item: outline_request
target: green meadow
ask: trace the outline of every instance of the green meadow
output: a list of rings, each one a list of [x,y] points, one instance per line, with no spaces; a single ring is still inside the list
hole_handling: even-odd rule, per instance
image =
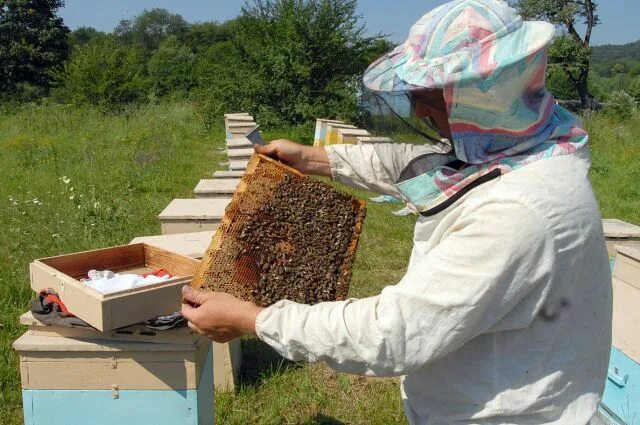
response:
[[[97,109],[54,105],[37,106],[27,105],[11,111],[0,111],[0,424],[22,424],[19,361],[10,344],[25,330],[18,324],[18,316],[26,310],[30,296],[28,265],[35,258],[124,244],[137,236],[160,234],[157,216],[172,199],[190,197],[198,180],[209,177],[225,160],[222,116],[214,128],[207,130],[188,102],[134,107],[107,114]],[[299,364],[285,361],[256,339],[243,340],[244,362],[240,386],[234,393],[216,393],[216,415],[219,424],[300,424],[343,423],[405,424],[397,379],[368,379],[333,372],[324,365]],[[636,112],[630,120],[620,123],[600,114],[586,118],[593,158],[592,181],[604,216],[640,224],[640,113]],[[351,296],[368,297],[401,279],[409,257],[414,217],[397,218],[389,214],[400,206],[368,203],[368,210],[351,286]],[[265,132],[266,139],[289,138],[309,144],[313,134],[311,126]],[[372,194],[350,190],[365,201]]]

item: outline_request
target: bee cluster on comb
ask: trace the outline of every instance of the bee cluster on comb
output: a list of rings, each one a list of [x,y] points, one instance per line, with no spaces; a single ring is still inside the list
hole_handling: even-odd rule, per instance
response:
[[[308,304],[344,299],[347,295],[352,268],[365,211],[363,203],[323,182],[309,178],[292,169],[261,155],[254,155],[214,238],[194,279],[193,287],[229,293],[262,306],[268,306],[282,299]]]

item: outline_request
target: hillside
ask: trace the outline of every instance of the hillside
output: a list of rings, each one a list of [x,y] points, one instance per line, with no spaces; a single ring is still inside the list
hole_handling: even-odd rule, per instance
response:
[[[594,63],[597,63],[628,59],[640,61],[640,40],[634,42],[621,45],[608,45],[594,46],[593,49],[593,56],[592,56]]]

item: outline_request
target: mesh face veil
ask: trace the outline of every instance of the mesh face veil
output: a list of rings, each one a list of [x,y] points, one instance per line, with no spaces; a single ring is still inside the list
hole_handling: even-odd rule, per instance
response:
[[[420,102],[425,102],[410,91],[386,92],[381,92],[362,87],[360,102],[360,111],[364,124],[364,128],[375,137],[387,137],[396,142],[417,144],[424,143],[437,146],[446,151],[451,150],[451,145],[448,140],[439,136],[443,129],[439,129],[433,117],[425,113],[425,108],[420,108]]]

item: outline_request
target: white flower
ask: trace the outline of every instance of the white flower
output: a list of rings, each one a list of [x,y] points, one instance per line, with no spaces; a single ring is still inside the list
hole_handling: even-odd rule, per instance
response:
[[[96,202],[94,202],[93,206],[96,210],[100,205],[100,204],[97,200]]]
[[[12,205],[16,206],[19,204],[15,201],[16,200],[12,201]]]
[[[52,237],[55,238],[57,238],[61,236],[58,234],[53,234]]]
[[[71,200],[73,200],[75,197],[75,195],[72,195],[68,198]]]
[[[66,176],[64,176],[60,179],[62,180],[64,184],[69,184],[71,180],[71,179]]]

